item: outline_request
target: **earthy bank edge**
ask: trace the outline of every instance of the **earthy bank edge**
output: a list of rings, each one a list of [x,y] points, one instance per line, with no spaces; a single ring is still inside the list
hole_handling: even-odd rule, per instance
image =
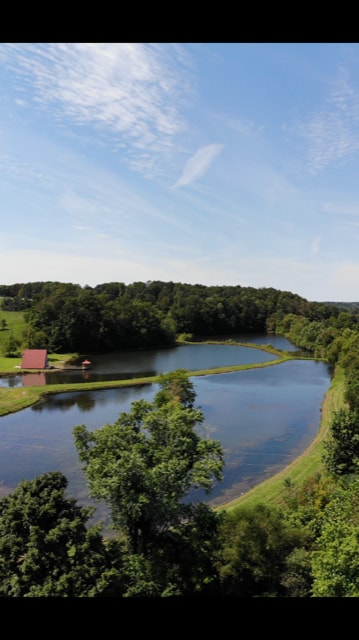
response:
[[[332,414],[344,404],[344,373],[337,368],[333,376],[330,387],[323,400],[321,411],[321,418],[319,430],[317,435],[309,447],[297,458],[280,472],[254,487],[245,494],[233,500],[214,507],[215,510],[233,510],[240,506],[262,502],[271,503],[279,503],[283,492],[284,481],[289,481],[293,484],[299,485],[309,476],[322,469],[321,455],[322,451],[322,444],[328,430]],[[43,400],[46,395],[62,393],[113,388],[141,385],[155,384],[158,380],[158,376],[125,380],[85,383],[63,384],[14,388],[0,388],[0,416],[19,411]],[[314,359],[299,356],[293,352],[282,351],[269,345],[258,345],[251,343],[235,343],[235,346],[244,346],[260,349],[278,356],[278,358],[268,362],[225,367],[189,372],[191,377],[210,375],[218,374],[276,365],[291,359]]]

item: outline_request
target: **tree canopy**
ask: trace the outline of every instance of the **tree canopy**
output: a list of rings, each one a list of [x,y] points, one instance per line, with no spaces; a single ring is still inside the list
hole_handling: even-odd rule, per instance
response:
[[[66,497],[67,479],[59,472],[51,472],[38,477],[31,481],[22,481],[11,495],[5,497],[0,500],[0,596],[25,597],[73,597],[115,595],[119,590],[119,573],[117,567],[120,556],[117,550],[113,556],[115,542],[105,545],[99,527],[86,527],[92,512],[91,508],[79,507],[74,499]]]
[[[159,384],[160,389],[152,403],[142,400],[133,402],[130,413],[121,413],[116,423],[89,432],[83,424],[74,428],[75,443],[87,477],[92,497],[107,501],[110,507],[113,521],[117,528],[126,530],[131,551],[143,553],[158,534],[182,522],[189,514],[189,505],[183,500],[191,489],[200,487],[210,492],[215,481],[222,480],[223,454],[219,442],[209,439],[202,439],[194,428],[203,421],[203,411],[192,407],[193,385],[185,374],[180,371],[161,377]]]
[[[237,286],[211,286],[155,281],[128,284],[112,282],[91,287],[59,282],[39,282],[11,285],[0,285],[1,308],[5,310],[24,310],[28,325],[23,344],[24,348],[43,348],[60,353],[79,352],[83,353],[126,348],[147,348],[174,345],[178,335],[211,336],[266,331],[274,332],[287,314],[293,314],[311,322],[342,314],[346,322],[349,314],[327,304],[310,302],[293,293],[272,288],[258,288]],[[316,333],[315,327],[300,327],[305,330],[300,340],[312,346]],[[354,325],[357,318],[354,314],[350,326]]]
[[[83,424],[74,428],[75,443],[87,477],[91,495],[95,498],[104,500],[109,506],[114,526],[125,539],[129,555],[143,566],[150,562],[158,589],[168,589],[168,585],[174,583],[181,593],[188,582],[196,582],[200,564],[210,562],[210,555],[194,553],[193,544],[198,545],[198,539],[206,540],[207,552],[215,535],[219,517],[206,505],[201,503],[193,504],[189,498],[191,489],[202,488],[208,493],[212,490],[214,483],[222,479],[223,464],[223,453],[220,443],[214,440],[201,438],[196,429],[203,420],[202,410],[193,407],[194,390],[186,372],[180,370],[160,377],[158,392],[152,404],[143,400],[133,402],[129,413],[121,413],[115,424],[107,424],[91,433]],[[192,562],[182,564],[181,575],[173,576],[173,567],[179,564],[174,561],[180,550],[183,558],[190,557]],[[158,564],[167,568],[166,576],[158,577]],[[196,535],[188,536],[190,530],[197,531]]]
[[[342,408],[335,412],[330,425],[328,437],[324,443],[323,456],[323,460],[328,471],[338,476],[346,475],[354,473],[358,473],[359,467],[359,415],[358,411],[353,411],[348,408]]]
[[[359,478],[352,476],[339,483],[333,493],[331,502],[327,507],[320,537],[317,539],[312,562],[313,570],[313,597],[359,597],[359,557],[358,553],[359,503]]]

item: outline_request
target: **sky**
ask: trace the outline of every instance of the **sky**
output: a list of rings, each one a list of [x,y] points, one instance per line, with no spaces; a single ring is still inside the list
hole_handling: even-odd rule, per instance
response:
[[[297,294],[310,301],[359,301],[359,43],[125,43],[0,43],[0,284],[54,281],[93,286],[108,282],[130,283],[153,281],[225,286],[268,287]]]

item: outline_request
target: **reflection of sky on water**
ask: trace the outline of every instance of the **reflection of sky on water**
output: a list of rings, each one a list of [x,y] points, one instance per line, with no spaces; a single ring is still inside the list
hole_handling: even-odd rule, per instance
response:
[[[320,422],[320,410],[323,399],[330,383],[329,367],[324,363],[307,360],[287,361],[276,366],[242,372],[196,378],[195,383],[198,401],[206,418],[203,430],[208,436],[221,441],[226,455],[226,467],[224,480],[211,495],[211,501],[215,504],[227,499],[232,499],[255,484],[278,471],[305,450],[317,433]]]
[[[221,433],[221,439],[224,444],[228,441],[232,448],[236,440],[241,444],[247,444],[267,438],[269,433],[273,436],[279,436],[294,424],[295,428],[302,423],[307,424],[307,417],[320,405],[328,386],[328,369],[325,364],[302,360],[286,362],[276,366],[233,373],[202,377],[194,379],[197,395],[208,422],[214,425],[226,425],[225,431],[218,427],[216,433]]]

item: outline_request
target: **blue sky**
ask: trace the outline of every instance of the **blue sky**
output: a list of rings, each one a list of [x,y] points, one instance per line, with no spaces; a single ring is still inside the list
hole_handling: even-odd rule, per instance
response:
[[[343,43],[0,43],[0,284],[50,280],[94,286],[103,282],[169,281],[195,284],[269,287],[292,292],[314,301],[359,301],[359,43]]]

